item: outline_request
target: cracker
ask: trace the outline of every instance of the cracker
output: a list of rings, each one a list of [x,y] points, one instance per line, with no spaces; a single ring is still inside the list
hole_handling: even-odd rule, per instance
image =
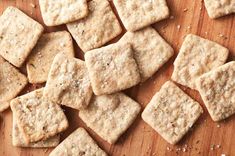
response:
[[[3,101],[5,102],[0,102],[0,112],[2,112],[9,108],[10,104],[10,102],[8,101]]]
[[[16,121],[18,124],[19,129],[23,135],[24,141],[27,145],[31,142],[35,142],[48,139],[49,138],[63,131],[68,127],[68,123],[67,119],[59,105],[56,104],[43,97],[43,89],[39,89],[24,95],[16,98],[11,101],[11,108],[15,116]]]
[[[63,52],[65,55],[73,57],[74,53],[72,39],[70,35],[67,31],[62,31],[58,32],[48,33],[41,36],[38,42],[32,51],[29,57],[26,65],[27,69],[28,77],[30,83],[42,83],[46,81],[48,76],[49,71],[54,58],[58,53]]]
[[[39,148],[54,147],[58,145],[60,141],[60,137],[59,135],[55,136],[52,137],[44,141],[34,142],[36,143],[31,143],[27,144],[24,140],[24,139],[23,135],[19,129],[18,125],[14,116],[14,112],[13,115],[13,119],[12,136],[12,142],[13,146],[20,147],[24,147]]]
[[[79,46],[84,52],[93,49],[100,47],[117,36],[122,32],[122,29],[118,21],[118,20],[112,10],[108,1],[106,0],[93,0],[89,2],[88,1],[89,11],[90,11],[88,16],[82,19],[72,23],[67,24],[68,29]]]
[[[86,130],[82,128],[79,128],[76,130],[71,134],[60,144],[51,152],[49,156],[65,156],[63,155],[80,156],[107,156],[107,155],[101,148],[100,149],[96,143],[86,131]]]
[[[165,0],[113,0],[113,2],[121,19],[125,27],[128,31],[135,31],[164,19],[168,17],[169,15],[169,10],[168,8]]]
[[[71,58],[67,57],[62,53],[58,54],[57,54],[55,58],[51,67],[46,85],[44,92],[44,96],[53,101],[60,104],[76,109],[84,108],[88,105],[92,95],[92,90],[90,81],[87,69],[84,61],[75,58]]]
[[[123,134],[134,121],[141,109],[139,104],[134,101],[133,100],[122,93],[117,93],[109,95],[95,96],[93,97],[91,102],[87,108],[79,111],[79,116],[86,124],[89,127],[101,137],[108,142],[112,144],[116,142],[119,137]]]
[[[228,49],[216,43],[200,37],[195,35],[189,34],[185,39],[183,43],[179,53],[174,63],[174,70],[172,75],[172,79],[178,83],[193,89],[196,89],[195,82],[196,79],[205,73],[225,63],[229,53]]]
[[[192,99],[187,95],[179,88],[172,82],[168,81],[162,87],[158,93],[156,93],[152,99],[143,112],[142,115],[143,120],[148,124],[164,138],[168,143],[175,144],[180,141],[182,137],[186,134],[196,121],[199,117],[203,111],[203,110],[199,103],[198,103]]]
[[[217,68],[201,76],[197,81],[197,88],[206,106],[211,117],[214,121],[219,121],[225,119],[229,117],[235,113],[235,61],[233,61]]]
[[[39,0],[40,8],[44,23],[48,26],[55,26],[71,22],[78,20],[87,16],[88,15],[88,11],[87,0],[72,0],[74,1],[62,0],[58,1],[52,0]]]
[[[43,27],[40,24],[29,17],[21,11],[14,7],[8,7],[3,13],[0,18],[0,46],[1,48],[0,55],[12,64],[17,67],[20,67],[24,62],[31,51],[32,50],[43,31]]]
[[[16,97],[27,84],[28,82],[26,77],[22,74],[13,66],[5,60],[0,56],[0,65],[1,63],[0,70],[0,113],[9,107],[9,101]]]
[[[205,6],[207,10],[208,14],[210,18],[216,18],[227,15],[233,13],[235,13],[235,0],[204,0]]]
[[[88,70],[93,90],[96,95],[110,94],[116,92],[132,87],[140,82],[140,76],[138,68],[136,63],[133,57],[133,52],[130,44],[115,43],[111,45],[90,51],[85,54],[85,60]]]
[[[131,44],[134,52],[134,57],[139,68],[142,81],[146,80],[150,77],[165,63],[171,58],[174,53],[173,48],[151,27],[148,27],[141,30],[134,32],[128,32],[122,37],[120,41],[123,42],[127,42]]]

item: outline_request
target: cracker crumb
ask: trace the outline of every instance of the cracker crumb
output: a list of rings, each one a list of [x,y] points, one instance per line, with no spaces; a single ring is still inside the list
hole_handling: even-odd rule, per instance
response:
[[[46,149],[45,148],[44,153],[46,153],[50,150],[48,149]]]
[[[177,25],[177,26],[178,31],[181,27],[181,25]]]
[[[220,33],[218,36],[223,39],[227,39],[227,38],[224,34]]]
[[[30,5],[31,7],[36,8],[36,5],[32,3],[30,3]]]
[[[184,11],[182,12],[187,12],[189,10],[186,8],[182,10]]]
[[[213,151],[215,147],[215,145],[213,144],[211,144],[210,149],[211,150]]]

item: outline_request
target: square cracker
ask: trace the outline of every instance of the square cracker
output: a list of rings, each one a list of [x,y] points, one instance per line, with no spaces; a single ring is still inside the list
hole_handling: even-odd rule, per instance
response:
[[[92,90],[90,81],[87,69],[84,61],[74,58],[70,58],[63,54],[64,53],[61,53],[57,54],[52,64],[49,74],[45,89],[44,90],[44,96],[53,101],[59,104],[60,104],[76,109],[84,108],[88,105],[92,95]]]
[[[123,42],[127,42],[131,44],[134,52],[134,57],[139,68],[142,81],[146,80],[150,77],[165,63],[171,58],[174,53],[173,48],[151,27],[148,27],[141,30],[134,32],[128,32],[122,37],[120,41]]]
[[[45,140],[65,130],[68,126],[68,122],[66,117],[62,109],[61,109],[59,105],[50,101],[44,97],[43,96],[43,88],[42,88],[26,94],[22,96],[16,98],[11,101],[11,108],[15,116],[16,121],[18,124],[19,129],[23,135],[24,141],[27,145],[31,142],[36,142],[38,141]]]
[[[217,68],[201,76],[197,81],[197,89],[198,89],[207,108],[210,115],[214,121],[219,121],[227,118],[235,113],[235,61],[233,61]]]
[[[122,93],[115,93],[115,94],[96,96],[93,97],[91,102],[87,108],[79,111],[79,116],[86,124],[89,127],[101,137],[108,142],[112,144],[116,142],[119,137],[123,134],[134,121],[141,109],[139,104],[134,101],[133,100]]]
[[[30,83],[42,83],[46,81],[48,76],[49,71],[54,58],[58,53],[63,52],[65,55],[73,57],[74,53],[72,39],[70,35],[67,31],[59,31],[61,32],[56,32],[44,34],[41,36],[36,45],[29,56],[26,66],[27,68],[28,78]]]
[[[208,14],[210,18],[216,18],[227,15],[233,13],[235,13],[235,0],[204,0],[205,6],[207,10]]]
[[[87,0],[43,0],[39,0],[40,8],[44,23],[48,26],[55,26],[67,23],[72,22],[79,19],[83,18],[88,15],[88,9]]]
[[[17,67],[20,67],[24,62],[31,51],[32,50],[43,31],[43,27],[40,24],[29,17],[21,11],[14,7],[8,7],[3,13],[0,18],[0,48],[1,46],[0,55],[12,64]]]
[[[90,136],[86,131],[86,130],[82,128],[79,128],[76,130],[71,134],[60,144],[48,155],[51,156],[63,156],[67,155],[76,156],[107,156],[107,155],[101,148],[100,149],[96,143]]]
[[[162,87],[159,92],[154,95],[152,99],[143,112],[142,115],[143,120],[148,124],[164,138],[168,143],[175,144],[180,141],[182,137],[186,134],[195,122],[199,117],[203,111],[203,110],[199,103],[198,103],[192,99],[187,95],[179,88],[172,82],[168,81]]]
[[[0,56],[0,65],[1,63],[0,70],[0,113],[9,107],[9,102],[19,94],[22,89],[26,86],[28,82],[26,77],[22,74],[13,66],[5,60]]]
[[[168,17],[169,15],[169,10],[166,3],[166,0],[113,0],[113,2],[123,23],[125,27],[128,31],[135,31],[147,26],[148,26],[159,21]]]
[[[27,144],[24,139],[23,135],[19,129],[18,125],[14,116],[14,112],[13,115],[13,119],[12,136],[12,142],[13,146],[20,147],[26,147],[39,148],[54,147],[58,145],[60,141],[60,136],[58,135],[52,137],[44,141],[34,142],[36,143],[31,143]]]
[[[90,11],[87,17],[84,18],[75,22],[67,24],[67,27],[70,32],[77,43],[84,52],[93,49],[100,47],[112,39],[119,35],[122,31],[122,29],[118,21],[118,20],[112,10],[108,1],[106,0],[90,0],[92,1],[88,2],[89,10]]]
[[[88,70],[93,90],[96,95],[110,94],[116,92],[132,87],[140,82],[140,76],[138,68],[136,63],[133,57],[133,51],[130,44],[116,43],[111,45],[90,51],[85,54],[85,60]]]
[[[195,82],[196,79],[205,73],[225,63],[229,53],[228,49],[216,43],[200,37],[195,35],[190,34],[188,35],[187,35],[180,49],[180,51],[174,63],[174,70],[172,76],[172,80],[176,81],[176,82],[193,89],[196,89]]]

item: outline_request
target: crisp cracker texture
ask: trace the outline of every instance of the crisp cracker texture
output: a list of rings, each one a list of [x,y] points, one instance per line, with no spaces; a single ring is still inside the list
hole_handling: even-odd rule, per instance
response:
[[[164,19],[168,17],[169,15],[169,10],[165,0],[113,0],[113,2],[123,23],[125,27],[128,31],[135,31]]]
[[[60,141],[60,136],[58,135],[52,137],[44,141],[34,142],[36,143],[31,143],[27,144],[24,139],[23,135],[19,129],[18,125],[14,116],[14,112],[13,114],[13,119],[12,136],[12,142],[13,146],[20,147],[26,147],[37,148],[41,148],[54,147],[58,145]]]
[[[203,111],[203,110],[199,103],[198,103],[192,99],[187,95],[179,88],[172,82],[168,81],[162,87],[159,92],[156,93],[152,99],[143,112],[142,115],[143,120],[148,124],[164,138],[168,143],[175,144],[180,141],[182,137],[186,134],[196,121],[199,117]]]
[[[128,128],[134,121],[141,109],[140,105],[122,93],[117,93],[109,95],[95,96],[93,97],[91,102],[87,108],[83,110],[80,110],[79,115],[79,116],[86,124],[89,127],[95,132],[102,138],[111,144],[115,143],[118,139]]]
[[[40,8],[44,23],[48,26],[55,26],[59,25],[64,24],[78,20],[87,16],[88,14],[88,9],[87,0],[43,0],[39,0]]]
[[[130,44],[115,43],[111,45],[90,51],[85,54],[85,60],[88,70],[93,90],[96,95],[110,94],[116,92],[132,87],[140,82],[140,76],[138,68],[133,56],[133,51]]]
[[[0,70],[0,113],[9,107],[9,101],[16,97],[27,84],[28,82],[26,76],[22,74],[13,66],[5,60],[0,56],[0,65],[1,63]]]
[[[196,79],[205,73],[225,63],[229,53],[228,49],[216,43],[200,37],[195,35],[191,34],[187,35],[181,47],[178,55],[174,63],[174,70],[172,76],[172,80],[176,81],[176,82],[188,87],[192,89],[196,89],[195,82]]]
[[[210,18],[216,18],[227,15],[233,13],[235,13],[235,0],[204,0],[205,6],[207,10],[208,14]]]
[[[10,102],[8,101],[4,101],[6,102],[1,101],[0,104],[0,112],[2,112],[9,108],[10,104]]]
[[[49,71],[54,58],[58,53],[62,52],[66,55],[72,57],[74,56],[74,53],[72,39],[70,35],[67,31],[61,31],[59,32],[55,32],[44,34],[41,36],[38,42],[32,51],[29,57],[26,65],[27,69],[28,77],[30,83],[42,83],[46,81],[48,76]]]
[[[93,49],[100,47],[117,36],[122,32],[122,29],[118,21],[118,20],[113,12],[109,3],[107,0],[91,0],[88,4],[89,8],[89,12],[88,16],[82,19],[72,23],[67,24],[68,29],[79,46],[84,52]]]
[[[50,101],[44,97],[43,96],[43,88],[42,88],[26,94],[22,96],[16,98],[11,101],[11,108],[15,116],[16,121],[18,124],[19,130],[21,131],[25,143],[28,144],[31,142],[35,142],[48,139],[49,138],[65,130],[68,126],[68,122],[66,117],[63,111],[60,107],[59,105]]]
[[[206,106],[211,117],[214,121],[219,121],[225,119],[229,117],[235,113],[235,61],[233,61],[217,68],[201,76],[197,81],[197,88]]]
[[[152,27],[148,27],[141,30],[134,32],[128,32],[121,38],[120,42],[127,42],[131,44],[134,52],[134,57],[139,68],[141,77],[141,81],[144,81],[151,77],[158,69],[172,57],[174,53],[173,48],[155,31]]]
[[[43,31],[43,27],[37,22],[32,19],[18,9],[14,7],[8,7],[3,13],[0,18],[0,48],[1,46],[0,54],[1,56],[12,64],[17,67],[20,67],[24,62],[37,42],[39,38]]]
[[[86,131],[86,130],[82,128],[79,128],[76,130],[71,134],[61,143],[48,155],[51,156],[107,156],[107,155],[101,148],[100,149],[96,143],[90,136]]]
[[[52,64],[44,92],[44,96],[51,100],[51,101],[76,109],[84,108],[88,105],[92,95],[92,90],[90,81],[87,69],[84,61],[74,58],[70,58],[63,54],[64,53],[60,53],[58,54],[57,54]]]

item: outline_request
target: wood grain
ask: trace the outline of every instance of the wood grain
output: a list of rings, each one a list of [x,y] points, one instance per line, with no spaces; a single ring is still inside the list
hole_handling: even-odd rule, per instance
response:
[[[110,145],[104,141],[87,127],[84,124],[79,118],[77,111],[68,108],[64,108],[70,124],[70,128],[63,133],[62,137],[63,139],[78,127],[85,127],[91,135],[98,143],[100,147],[106,151],[109,155],[118,156],[144,156],[181,155],[185,156],[190,155],[205,155],[214,156],[224,154],[232,156],[235,155],[235,137],[234,133],[235,125],[235,116],[229,118],[228,120],[218,123],[213,122],[206,110],[195,126],[184,138],[178,145],[174,146],[170,145],[165,141],[151,128],[141,120],[140,115],[134,123],[118,141],[115,145]],[[151,98],[160,88],[164,82],[170,79],[173,69],[173,62],[183,41],[185,35],[189,33],[193,33],[217,42],[229,48],[230,52],[229,60],[235,60],[235,16],[231,15],[214,20],[210,19],[207,14],[203,2],[200,0],[168,0],[168,4],[170,8],[172,17],[154,25],[154,26],[160,33],[173,47],[175,51],[175,56],[150,79],[144,83],[130,89],[126,91],[127,94],[140,103],[143,110]],[[48,155],[51,149],[16,148],[12,146],[11,141],[12,113],[10,109],[9,109],[0,115],[0,156],[39,156]],[[43,24],[39,8],[38,1],[30,0],[0,0],[0,12],[2,12],[6,7],[11,5],[16,6],[33,18]],[[205,108],[198,92],[181,86],[190,96],[198,101]],[[57,31],[66,29],[64,25],[57,27],[45,27],[47,33],[48,32]],[[83,59],[83,54],[80,49],[76,45],[76,56]],[[42,85],[30,85],[21,94],[25,93],[27,90],[31,90]],[[187,145],[187,149],[184,153],[181,149]],[[122,36],[119,36],[110,43],[117,41]],[[33,8],[30,3],[36,4],[36,8]],[[211,149],[211,145],[215,145],[215,150]],[[216,145],[221,145],[221,147],[217,149]],[[220,37],[220,34],[224,35],[226,37]],[[177,28],[178,25],[180,25],[180,29]],[[23,73],[26,70],[22,69]]]

